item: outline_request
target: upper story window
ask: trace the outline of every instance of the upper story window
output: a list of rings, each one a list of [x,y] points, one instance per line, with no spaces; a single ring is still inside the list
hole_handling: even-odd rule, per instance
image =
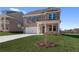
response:
[[[56,20],[57,16],[57,14],[54,14],[53,16],[53,20]]]
[[[40,21],[40,16],[36,16],[36,21]]]
[[[46,15],[43,15],[43,20],[46,21]]]
[[[3,24],[4,22],[4,17],[1,17],[0,21],[1,19],[0,23]]]
[[[32,16],[31,18],[31,22],[32,20],[34,23],[35,17],[36,16]]]
[[[55,20],[56,18],[56,14],[52,13],[48,14],[48,19],[51,20]]]
[[[40,21],[40,16],[32,16],[31,19],[34,23],[35,19],[36,21]]]
[[[52,13],[48,14],[48,16],[49,20],[53,20],[53,18],[54,14]]]

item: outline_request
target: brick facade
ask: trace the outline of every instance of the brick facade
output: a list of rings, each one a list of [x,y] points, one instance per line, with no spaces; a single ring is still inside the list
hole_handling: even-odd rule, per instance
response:
[[[30,26],[32,24],[34,25],[32,27],[38,27],[37,24],[39,23],[40,34],[41,33],[58,33],[59,32],[60,20],[60,9],[59,8],[55,9],[57,8],[48,8],[43,11],[41,10],[33,11],[29,13],[28,13],[25,15],[23,16],[27,19],[24,19],[28,21],[29,20],[30,21],[29,23],[29,28],[30,27],[32,26]],[[51,20],[51,18],[50,20],[48,15],[51,14],[49,13],[56,14],[55,19]],[[37,22],[37,18],[35,17],[40,16],[40,20],[38,21]],[[34,18],[35,16],[34,20],[31,20],[33,16]],[[27,22],[25,22],[24,25],[28,25],[27,24]],[[51,26],[51,28],[48,27]],[[32,23],[30,24],[30,23],[30,22]],[[28,26],[24,26],[26,27]],[[27,30],[26,29],[26,31],[27,31]]]

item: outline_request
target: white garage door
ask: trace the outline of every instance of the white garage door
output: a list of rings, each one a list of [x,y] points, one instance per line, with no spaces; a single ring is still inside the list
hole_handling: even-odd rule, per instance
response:
[[[37,27],[26,27],[24,31],[24,33],[29,34],[37,34]]]

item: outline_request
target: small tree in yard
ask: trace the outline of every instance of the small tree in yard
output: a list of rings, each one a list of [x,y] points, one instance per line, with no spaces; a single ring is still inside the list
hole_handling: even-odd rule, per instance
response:
[[[45,30],[44,35],[44,40],[42,41],[40,41],[36,43],[37,47],[46,47],[44,48],[55,47],[56,45],[56,44],[52,42],[49,42],[47,37],[48,35],[46,32],[46,20],[45,18],[44,25],[45,29],[43,30]]]

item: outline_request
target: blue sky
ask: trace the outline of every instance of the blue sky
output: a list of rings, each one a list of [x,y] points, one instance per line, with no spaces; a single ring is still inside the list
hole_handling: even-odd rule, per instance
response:
[[[60,7],[61,9],[61,23],[60,28],[63,29],[68,29],[79,28],[79,7]],[[0,7],[0,10],[6,10],[6,9],[10,10],[8,9],[12,10],[23,11],[25,13],[35,10],[43,9],[44,8],[48,8],[46,7]]]
[[[64,7],[62,8],[61,9],[61,28],[64,29],[68,29],[79,28],[79,7]]]

